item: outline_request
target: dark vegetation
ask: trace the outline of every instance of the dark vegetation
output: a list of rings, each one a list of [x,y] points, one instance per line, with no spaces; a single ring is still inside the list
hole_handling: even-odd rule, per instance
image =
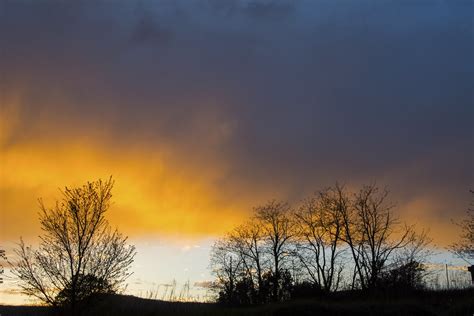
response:
[[[21,280],[20,285],[23,293],[35,297],[46,304],[66,308],[74,315],[91,301],[92,297],[102,294],[112,294],[120,291],[124,282],[130,274],[129,269],[135,255],[135,247],[127,244],[127,237],[112,229],[105,217],[112,195],[113,179],[106,181],[96,181],[77,188],[66,188],[63,192],[63,199],[51,208],[46,207],[40,199],[40,222],[43,233],[40,237],[40,244],[38,249],[32,249],[21,240],[16,253],[18,260],[12,263],[12,273]]]
[[[402,222],[392,214],[393,205],[388,199],[388,192],[373,185],[364,186],[354,193],[339,185],[320,191],[295,208],[284,202],[272,201],[254,209],[254,214],[247,222],[237,227],[215,243],[211,252],[211,268],[216,278],[210,288],[216,295],[216,303],[167,302],[120,295],[135,254],[135,247],[127,244],[127,238],[111,228],[104,216],[110,205],[113,180],[104,181],[99,180],[74,189],[65,188],[62,200],[52,208],[46,208],[40,201],[40,221],[43,232],[38,250],[32,249],[21,241],[16,252],[18,261],[11,263],[13,272],[18,278],[24,293],[39,299],[47,306],[0,306],[1,315],[223,315],[474,315],[474,288],[431,291],[426,287],[424,259],[430,254],[427,248],[430,240],[426,232]],[[469,209],[467,220],[458,223],[462,230],[462,240],[451,247],[451,251],[465,260],[472,260],[473,238],[473,210]]]
[[[373,185],[364,186],[356,192],[350,192],[342,186],[337,185],[319,192],[295,208],[284,202],[272,201],[255,209],[254,215],[245,223],[237,227],[215,243],[211,253],[211,267],[216,277],[214,288],[221,303],[244,305],[284,301],[294,298],[321,295],[329,296],[341,290],[362,291],[369,294],[384,289],[399,291],[423,289],[425,268],[422,263],[429,253],[427,246],[430,240],[426,232],[401,222],[393,213],[393,205],[388,199],[388,192]]]
[[[361,292],[343,291],[330,296],[317,297],[253,306],[231,306],[209,303],[191,303],[169,302],[137,298],[132,296],[104,296],[83,310],[80,315],[126,316],[131,315],[149,316],[154,315],[166,316],[171,315],[219,315],[234,316],[247,315],[251,316],[318,315],[329,315],[333,316],[342,315],[434,315],[472,315],[474,311],[474,289],[468,290],[418,291],[411,292],[409,296],[404,293],[388,293],[384,292],[368,296]],[[58,307],[0,306],[1,315],[22,316],[48,316],[65,315],[66,313]]]
[[[0,262],[2,261],[7,259],[6,256],[5,250],[4,249],[0,249]],[[3,282],[3,278],[2,276],[4,272],[4,268],[2,264],[0,263],[0,284],[4,283]]]

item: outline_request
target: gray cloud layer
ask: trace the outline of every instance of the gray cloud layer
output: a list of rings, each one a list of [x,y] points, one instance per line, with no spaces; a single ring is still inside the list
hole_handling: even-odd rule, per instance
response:
[[[81,122],[81,126],[69,125],[74,136],[103,128],[123,141],[141,139],[156,147],[165,141],[176,145],[178,151],[192,154],[197,163],[224,161],[231,167],[220,185],[230,188],[234,185],[287,186],[290,198],[299,198],[302,191],[341,180],[356,183],[375,180],[388,184],[402,201],[420,195],[434,197],[448,212],[461,212],[469,197],[467,190],[473,186],[473,108],[474,64],[472,14],[472,1],[270,1],[183,1],[115,1],[87,2],[4,1],[0,3],[0,87],[6,96],[13,92],[22,94],[24,125],[13,137],[30,137],[39,131],[28,131],[37,118],[47,115],[64,122]]]

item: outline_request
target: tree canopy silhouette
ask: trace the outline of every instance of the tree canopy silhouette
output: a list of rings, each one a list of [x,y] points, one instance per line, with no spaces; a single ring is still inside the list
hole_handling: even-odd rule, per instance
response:
[[[0,284],[3,283],[3,278],[2,276],[4,272],[4,268],[2,264],[0,262]],[[4,249],[0,249],[0,259],[4,260],[8,259],[6,257],[5,251]]]
[[[40,199],[40,212],[39,216],[42,232],[38,249],[26,246],[22,238],[15,252],[19,260],[13,265],[12,272],[21,279],[20,286],[25,294],[33,296],[50,305],[68,305],[74,310],[78,303],[98,293],[107,293],[119,291],[123,283],[130,274],[130,267],[136,253],[134,245],[127,245],[127,238],[117,231],[112,229],[105,215],[110,206],[114,181],[110,178],[106,181],[99,180],[74,188],[65,188],[62,199],[53,207],[47,208]]]
[[[219,302],[234,304],[258,304],[273,301],[283,301],[292,297],[312,295],[326,295],[339,290],[342,286],[346,289],[377,290],[386,288],[408,290],[422,287],[425,268],[422,262],[430,255],[429,246],[431,240],[426,231],[417,232],[414,226],[409,226],[399,220],[393,212],[393,204],[387,200],[388,191],[379,189],[375,184],[362,186],[358,191],[351,193],[341,185],[336,185],[320,191],[302,202],[299,207],[293,207],[284,202],[271,201],[254,209],[254,214],[250,219],[234,229],[221,239],[217,241],[211,251],[211,267],[216,279],[215,286]]]

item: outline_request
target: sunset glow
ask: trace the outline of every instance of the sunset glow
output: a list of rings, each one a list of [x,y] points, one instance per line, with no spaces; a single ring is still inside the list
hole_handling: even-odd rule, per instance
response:
[[[373,1],[337,6],[330,1],[276,1],[272,4],[252,5],[253,1],[236,0],[223,3],[216,1],[154,1],[87,4],[83,2],[57,6],[41,5],[41,1],[7,1],[0,4],[0,217],[0,246],[10,251],[21,237],[31,244],[38,243],[38,197],[52,207],[64,188],[112,176],[115,181],[112,206],[106,217],[138,246],[130,289],[135,294],[170,281],[209,282],[208,255],[212,242],[250,217],[253,208],[275,198],[297,206],[306,197],[339,181],[351,189],[372,182],[388,189],[398,217],[430,231],[435,249],[445,253],[445,247],[458,239],[458,228],[452,222],[464,216],[470,201],[469,189],[473,189],[473,63],[471,4],[436,0],[437,5],[408,4],[403,1],[380,5]],[[0,302],[23,303],[25,298],[3,288]],[[15,288],[13,280],[5,282]]]

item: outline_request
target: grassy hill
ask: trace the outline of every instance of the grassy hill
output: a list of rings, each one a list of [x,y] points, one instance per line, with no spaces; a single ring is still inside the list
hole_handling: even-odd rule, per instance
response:
[[[118,295],[103,297],[83,311],[82,315],[125,316],[132,315],[148,316],[155,315],[165,316],[170,315],[222,315],[229,316],[246,315],[265,316],[276,315],[280,316],[287,315],[329,315],[333,316],[344,315],[461,315],[474,315],[474,289],[464,290],[417,292],[407,295],[391,295],[380,293],[375,297],[351,293],[338,293],[328,298],[303,299],[252,307],[232,307],[209,303],[191,303],[169,302],[138,298],[138,297]],[[5,316],[26,315],[30,316],[65,315],[62,311],[46,307],[16,306],[0,306],[0,315]]]

